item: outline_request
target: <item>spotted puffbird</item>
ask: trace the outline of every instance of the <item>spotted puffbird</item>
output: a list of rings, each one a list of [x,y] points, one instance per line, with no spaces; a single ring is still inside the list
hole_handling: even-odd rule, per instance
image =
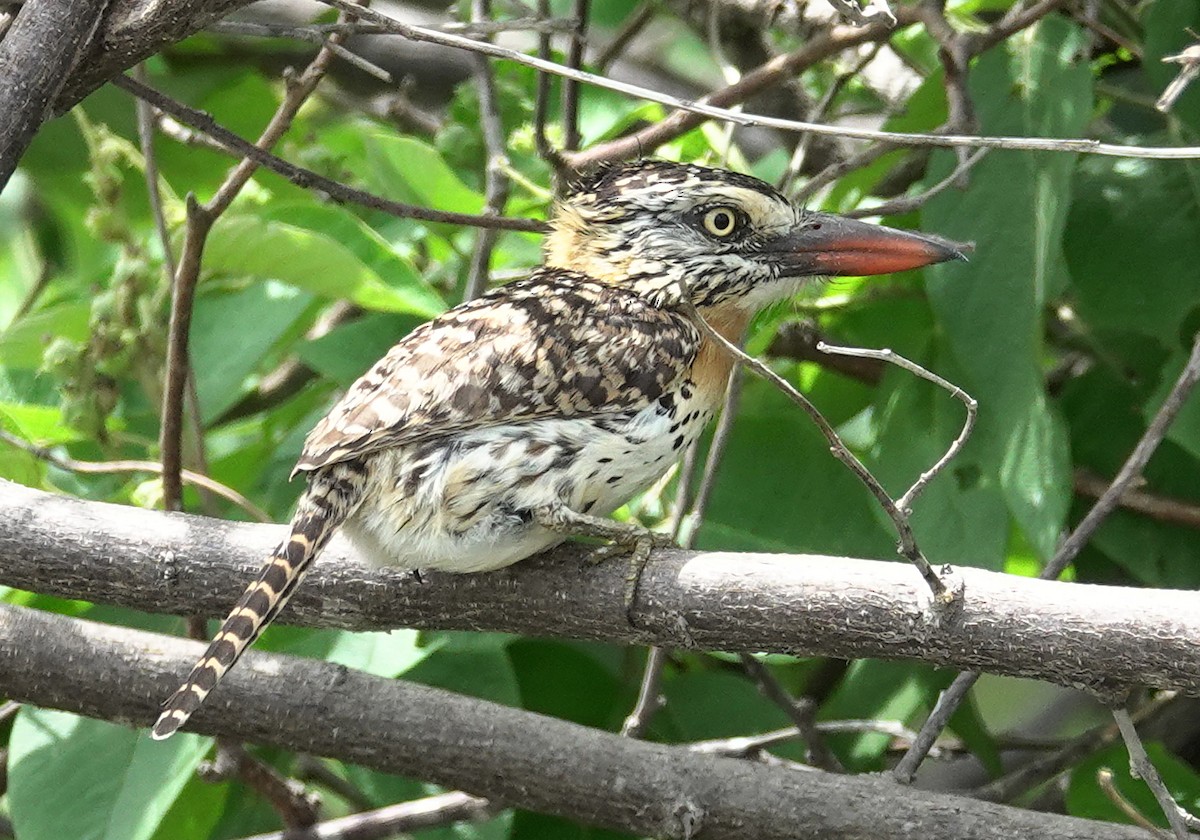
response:
[[[600,170],[558,205],[545,248],[545,264],[531,275],[454,308],[411,332],[359,380],[309,435],[295,471],[306,473],[307,483],[287,535],[235,606],[184,684],[166,702],[152,734],[163,739],[182,726],[251,642],[280,611],[336,528],[342,527],[371,562],[404,568],[472,572],[500,569],[575,535],[602,536],[645,558],[652,541],[647,530],[606,519],[613,510],[654,483],[702,431],[719,405],[732,365],[727,355],[699,331],[681,306],[684,293],[716,331],[737,340],[756,310],[792,295],[814,276],[886,274],[963,256],[951,242],[799,209],[762,180],[726,171],[658,161],[641,161]]]

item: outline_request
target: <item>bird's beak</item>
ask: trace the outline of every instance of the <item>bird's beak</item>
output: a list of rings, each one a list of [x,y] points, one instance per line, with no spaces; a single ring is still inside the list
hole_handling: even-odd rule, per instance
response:
[[[870,224],[830,214],[808,213],[793,229],[766,246],[767,254],[782,266],[785,275],[864,276],[904,271],[954,259],[967,260],[966,254],[973,246],[934,237]]]

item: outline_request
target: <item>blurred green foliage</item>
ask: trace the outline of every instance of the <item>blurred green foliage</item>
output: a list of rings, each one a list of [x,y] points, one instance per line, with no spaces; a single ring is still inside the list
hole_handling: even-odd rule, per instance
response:
[[[915,212],[889,222],[976,242],[972,261],[880,280],[830,282],[796,305],[761,318],[750,346],[763,350],[783,321],[808,317],[839,343],[893,348],[961,385],[980,401],[980,425],[963,455],[927,489],[915,512],[916,531],[929,559],[1033,575],[1089,503],[1072,492],[1073,470],[1113,475],[1176,377],[1200,323],[1200,164],[995,151],[973,169],[967,189],[948,189]],[[409,329],[460,299],[475,232],[331,204],[273,175],[259,174],[212,231],[195,308],[191,353],[208,472],[283,520],[299,489],[286,479],[305,433],[350,382]],[[0,201],[0,427],[79,459],[156,458],[168,295],[129,98],[106,88],[42,130]],[[236,785],[204,785],[192,776],[210,742],[192,735],[151,746],[144,733],[51,711],[24,709],[7,735],[10,786],[4,804],[24,838],[223,839],[275,828],[272,812]],[[1197,143],[1200,89],[1187,94],[1167,119],[1144,104],[1170,78],[1157,59],[1183,46],[1183,27],[1200,23],[1193,6],[1159,1],[1123,23],[1146,48],[1144,76],[1125,55],[1093,53],[1089,33],[1064,19],[1051,18],[978,59],[969,80],[983,133],[1073,137],[1086,135],[1139,144]],[[833,457],[812,424],[775,390],[750,380],[697,545],[709,548],[893,556],[891,527],[863,488]],[[642,655],[597,645],[483,634],[354,634],[281,628],[268,632],[264,646],[418,681],[610,729],[618,728],[635,697]],[[317,97],[303,110],[278,152],[324,173],[399,200],[466,213],[481,211],[484,153],[474,90],[460,88],[436,137],[420,138]],[[774,367],[803,387],[897,496],[942,453],[962,425],[962,407],[941,390],[895,369],[871,385],[810,363],[773,359]],[[667,669],[663,709],[649,737],[680,741],[757,733],[788,722],[724,657],[681,653]],[[951,675],[921,665],[859,661],[842,670],[809,660],[772,655],[769,667],[798,693],[824,673],[820,719],[872,718],[918,724]],[[1200,585],[1200,537],[1183,527],[1119,510],[1070,572],[1078,579],[1188,589]],[[150,80],[247,136],[255,136],[282,97],[279,80],[246,65],[155,59]],[[497,63],[495,70],[515,181],[507,212],[545,217],[551,170],[535,153],[531,125],[535,76],[526,69]],[[0,477],[99,500],[153,504],[159,495],[152,475],[72,475],[0,443]],[[159,136],[155,140],[166,219],[178,251],[185,193],[210,196],[230,164],[221,154]],[[1195,398],[1146,471],[1148,489],[1200,505],[1200,406]],[[935,45],[920,27],[897,36],[931,73],[887,126],[899,130],[932,130],[946,118]],[[663,115],[662,108],[587,88],[582,99],[582,135],[591,144]],[[538,815],[505,813],[488,824],[427,831],[422,838],[597,837],[607,834]],[[709,126],[666,144],[661,156],[740,164],[765,177],[778,176],[788,155],[781,150],[753,162]],[[824,191],[813,206],[842,211],[878,202],[872,190],[908,153],[895,152]],[[1124,757],[1116,753],[1089,760],[1074,772],[1065,805],[1078,815],[1124,820],[1094,786],[1098,761],[1123,773]],[[676,21],[677,39],[665,60],[717,85],[721,74],[706,42]],[[378,805],[427,793],[425,785],[330,762]],[[866,733],[830,739],[841,761],[854,772],[882,767],[892,739]],[[951,726],[993,772],[999,755],[985,715],[969,704]],[[507,277],[538,262],[537,236],[501,234],[492,267]],[[312,371],[300,390],[241,411],[275,371],[292,363]],[[1200,785],[1195,769],[1153,746],[1174,787],[1194,800]],[[938,151],[911,193],[942,180],[955,165],[954,153]],[[187,509],[243,519],[243,510],[187,490]],[[817,98],[834,83],[836,68],[824,65],[803,75],[803,87]],[[1022,703],[1021,688],[994,680],[982,705]],[[8,592],[9,600],[88,615],[92,607]],[[599,4],[597,25],[615,28],[635,3]],[[956,23],[1010,1],[950,3]],[[871,89],[852,80],[844,95],[859,107],[881,110]],[[324,335],[309,337],[313,326],[343,302],[355,308]],[[201,36],[173,49],[173,57],[204,53],[211,39]],[[145,617],[107,607],[105,620],[145,624]],[[632,507],[652,516],[665,508],[650,498]],[[327,791],[327,814],[352,807]],[[267,757],[286,770],[294,759],[274,752]]]

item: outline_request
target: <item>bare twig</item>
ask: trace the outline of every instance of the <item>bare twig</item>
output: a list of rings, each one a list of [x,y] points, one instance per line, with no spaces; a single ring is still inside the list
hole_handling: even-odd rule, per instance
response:
[[[580,141],[578,122],[579,98],[579,80],[569,77],[565,77],[561,88],[564,149],[569,152],[578,149]],[[590,0],[573,0],[573,11],[577,24],[571,34],[567,57],[567,65],[570,69],[577,70],[582,66],[587,39],[587,32],[590,7]]]
[[[1130,487],[1121,496],[1120,507],[1143,514],[1159,521],[1200,530],[1200,505],[1152,493],[1140,488]],[[1074,474],[1074,488],[1077,493],[1094,498],[1101,498],[1111,485],[1111,481],[1080,467]]]
[[[845,768],[829,748],[819,730],[815,719],[816,705],[808,698],[794,698],[767,667],[751,654],[743,653],[739,657],[742,668],[756,683],[763,694],[784,711],[793,722],[796,730],[806,746],[808,760],[812,765],[831,772],[844,772]]]
[[[316,822],[319,811],[319,799],[306,791],[303,785],[280,774],[272,767],[246,751],[245,747],[233,739],[221,738],[218,742],[218,750],[215,760],[199,767],[198,773],[205,781],[216,783],[238,778],[270,803],[285,825],[290,828],[307,828]]]
[[[509,179],[505,173],[508,166],[504,129],[502,124],[495,81],[489,63],[483,56],[475,55],[475,73],[485,154],[485,215],[498,216],[502,214],[509,195]],[[498,231],[493,228],[482,228],[477,235],[468,271],[464,299],[469,300],[483,293],[487,286],[492,253],[498,238]],[[490,17],[490,0],[472,0],[472,17],[474,21],[484,21]]]
[[[667,650],[661,647],[653,646],[648,649],[647,658],[635,706],[622,724],[621,736],[640,738],[646,731],[654,714],[664,705],[660,690],[661,678],[668,656]]]
[[[849,449],[828,421],[808,399],[788,382],[759,360],[745,353],[715,330],[697,310],[684,289],[681,306],[701,331],[732,357],[772,383],[808,414],[827,439],[833,456],[841,461],[864,483],[892,521],[899,537],[899,550],[918,570],[935,597],[936,602],[945,605],[957,599],[957,593],[946,585],[934,570],[918,547],[908,518],[897,506],[895,502],[875,477]]]
[[[1102,522],[1119,504],[1126,491],[1141,474],[1200,377],[1200,333],[1197,333],[1187,363],[1132,452],[1107,490],[1061,546],[1038,577],[1047,580],[1056,579],[1090,539]],[[910,782],[931,745],[979,677],[978,672],[965,672],[958,675],[948,689],[943,693],[919,732],[919,737],[893,770],[894,777],[903,782]]]
[[[635,10],[626,17],[618,31],[610,42],[603,47],[593,61],[594,65],[600,73],[604,73],[653,18],[657,4],[652,0],[643,0]]]
[[[872,349],[832,346],[820,341],[816,347],[823,352],[845,356],[875,359],[897,366],[945,390],[954,398],[963,403],[966,411],[966,418],[962,429],[945,453],[934,465],[920,475],[918,479],[896,502],[897,507],[906,515],[911,515],[913,503],[928,484],[961,450],[969,438],[977,418],[978,402],[959,387],[889,349],[876,350]]]
[[[1122,707],[1113,709],[1112,713],[1128,751],[1130,759],[1130,770],[1133,775],[1142,779],[1153,793],[1165,816],[1177,840],[1189,840],[1189,829],[1200,829],[1200,820],[1181,807],[1174,799],[1147,753],[1127,708]]]
[[[353,34],[363,34],[363,30],[373,27],[351,24],[331,29],[317,25],[295,26],[237,21],[218,21],[209,27],[210,31],[220,34],[243,35],[262,37],[287,37],[326,47],[343,60],[386,84],[392,84],[394,80],[391,74],[386,70],[329,38],[330,33]]]
[[[1152,832],[1157,836],[1161,835],[1158,827],[1150,820],[1116,788],[1114,773],[1107,766],[1097,769],[1096,780],[1098,785],[1106,797],[1132,822],[1142,828]]]
[[[1155,107],[1162,112],[1168,112],[1185,90],[1200,74],[1200,44],[1190,46],[1178,54],[1166,56],[1161,60],[1179,64],[1180,68],[1176,76],[1170,83],[1156,102]]]
[[[963,178],[990,150],[980,149],[961,160],[950,174],[932,186],[915,195],[901,197],[875,205],[850,211],[843,215],[853,218],[863,218],[902,214],[910,212],[921,207],[931,199],[951,186],[960,186]]]
[[[572,156],[566,161],[574,168],[581,168],[605,160],[616,159],[652,149],[706,119],[723,119],[750,126],[758,126],[866,140],[882,140],[910,146],[999,148],[1012,150],[1047,151],[1151,159],[1200,159],[1200,147],[1138,147],[1078,138],[1051,138],[891,132],[843,126],[836,126],[738,112],[708,103],[720,101],[740,101],[763,87],[776,83],[779,79],[847,47],[877,38],[877,24],[855,29],[837,27],[826,38],[814,38],[805,48],[781,57],[744,76],[739,83],[708,97],[708,102],[692,102],[651,89],[578,70],[495,45],[397,21],[372,10],[362,10],[363,16],[411,39],[479,52],[493,57],[509,60],[546,72],[668,106],[688,113],[679,118],[686,126],[670,117],[655,125],[655,137],[647,143],[644,131]],[[338,8],[356,8],[347,0],[322,0]],[[909,23],[903,6],[896,14],[902,23]],[[1066,0],[1054,0],[1055,7]]]
[[[121,460],[105,462],[82,461],[58,455],[47,448],[38,446],[0,429],[0,439],[64,470],[88,474],[102,474],[136,472],[162,473],[162,464],[146,460]],[[271,517],[239,492],[202,474],[185,469],[180,474],[185,483],[204,489],[233,503],[261,522],[272,522]]]
[[[382,840],[418,830],[443,826],[459,822],[482,822],[494,816],[497,810],[488,800],[457,791],[396,804],[319,823],[305,829],[254,835],[243,840]]]
[[[127,76],[119,76],[111,80],[113,84],[146,101],[178,120],[218,140],[226,151],[246,157],[302,187],[318,190],[335,201],[354,203],[402,218],[412,218],[433,222],[543,233],[547,229],[544,222],[532,219],[493,217],[434,210],[394,201],[356,189],[285,161],[261,149],[220,126],[207,114],[191,108]]]
[[[1115,742],[1120,733],[1114,721],[1093,728],[1063,745],[1049,754],[1041,756],[986,784],[973,791],[973,796],[991,801],[1004,802],[1012,801],[1026,792],[1052,779],[1087,757],[1096,753]],[[1134,713],[1133,718],[1136,723],[1143,724],[1156,718],[1165,712],[1183,696],[1175,692],[1164,690]]]

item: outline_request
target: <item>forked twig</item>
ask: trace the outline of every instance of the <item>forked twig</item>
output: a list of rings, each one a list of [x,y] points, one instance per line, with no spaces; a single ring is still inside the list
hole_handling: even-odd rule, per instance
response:
[[[1200,819],[1181,807],[1174,799],[1147,753],[1127,707],[1112,709],[1112,714],[1119,729],[1129,755],[1131,773],[1144,781],[1151,791],[1162,810],[1177,840],[1187,840],[1191,836],[1188,829],[1200,829]]]
[[[685,288],[680,305],[701,331],[738,362],[771,382],[807,413],[829,442],[832,455],[844,463],[866,486],[892,521],[899,537],[899,552],[917,568],[939,604],[949,605],[959,597],[938,575],[918,547],[910,522],[878,480],[846,445],[829,422],[805,396],[761,361],[747,354],[715,330],[697,310]]]
[[[977,420],[978,402],[960,387],[889,349],[874,349],[833,346],[822,341],[817,344],[817,350],[835,355],[874,359],[895,365],[945,390],[954,398],[962,402],[966,410],[966,418],[961,431],[941,458],[931,467],[922,473],[918,479],[895,503],[904,515],[912,515],[911,505],[929,483],[961,450],[969,438]]]
[[[1200,379],[1200,333],[1196,334],[1187,363],[1132,452],[1107,490],[1064,542],[1038,577],[1048,580],[1056,579],[1084,546],[1106,518],[1119,504],[1126,491],[1140,475],[1151,457],[1161,443],[1180,410]],[[979,672],[963,672],[958,675],[950,686],[939,698],[913,744],[893,770],[893,775],[901,782],[910,783],[933,743],[979,677]]]

